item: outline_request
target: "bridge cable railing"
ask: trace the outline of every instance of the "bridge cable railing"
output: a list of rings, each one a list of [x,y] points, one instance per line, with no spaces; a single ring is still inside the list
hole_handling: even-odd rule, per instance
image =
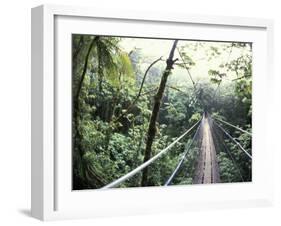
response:
[[[188,134],[198,125],[201,120],[201,119],[196,122],[196,123],[180,136],[165,148],[162,150],[157,154],[139,166],[133,170],[116,180],[101,188],[102,189],[104,189],[116,187],[139,172],[143,169],[150,165],[152,163],[159,158],[168,151],[179,141]]]
[[[214,117],[215,119],[223,123],[236,129],[244,133],[246,133],[251,136],[252,136],[252,133],[249,132],[240,128],[240,127],[234,125],[228,122],[218,118],[219,117]]]
[[[244,181],[244,180],[240,169],[238,165],[231,152],[225,143],[225,141],[219,136],[219,132],[218,127],[215,123],[215,126],[213,130],[214,132],[214,136],[216,137],[216,141],[218,141],[221,145],[222,143],[223,148],[225,151],[229,156],[232,162],[237,170],[242,181],[243,183]]]
[[[182,165],[183,161],[185,160],[186,156],[195,140],[197,136],[201,126],[202,120],[201,118],[201,122],[197,128],[197,129],[192,139],[192,140],[186,148],[186,149],[181,158],[180,159],[180,160],[175,169],[172,173],[168,179],[165,183],[164,186],[168,186],[172,181],[175,176]]]
[[[214,122],[224,133],[228,137],[243,151],[251,160],[252,158],[252,157],[242,146],[238,141],[234,138],[224,129],[223,129],[221,125],[219,125],[214,119]]]

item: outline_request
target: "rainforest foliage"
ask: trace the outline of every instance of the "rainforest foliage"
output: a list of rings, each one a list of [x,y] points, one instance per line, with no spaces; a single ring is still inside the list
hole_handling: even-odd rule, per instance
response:
[[[245,130],[251,132],[252,101],[252,48],[250,43],[238,43],[171,40],[154,40],[153,43],[159,43],[159,52],[151,46],[153,53],[149,54],[149,45],[140,45],[152,39],[123,38],[85,35],[72,35],[72,97],[73,111],[72,115],[73,165],[73,189],[87,189],[100,188],[122,176],[134,169],[166,147],[201,118],[203,113],[207,112],[214,118],[222,119]],[[200,137],[192,142],[196,129],[191,134],[178,142],[170,151],[141,172],[122,183],[119,187],[154,186],[159,186],[164,184],[176,167],[184,151],[189,148],[188,152],[183,165],[171,184],[192,184],[193,177],[200,144]],[[230,140],[226,137],[218,127],[214,125],[213,136],[217,152],[221,182],[232,182],[251,181],[251,163],[245,154]],[[225,129],[251,154],[251,136],[224,125]],[[163,54],[162,47],[168,50]]]

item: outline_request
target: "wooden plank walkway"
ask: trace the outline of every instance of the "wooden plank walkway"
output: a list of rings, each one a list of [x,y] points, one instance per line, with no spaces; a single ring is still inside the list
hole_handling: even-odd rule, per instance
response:
[[[193,184],[200,184],[219,183],[220,181],[218,164],[216,156],[216,152],[214,143],[211,131],[210,121],[208,117],[209,116],[204,116],[202,123],[202,142],[196,167],[195,171],[195,175],[193,179]]]

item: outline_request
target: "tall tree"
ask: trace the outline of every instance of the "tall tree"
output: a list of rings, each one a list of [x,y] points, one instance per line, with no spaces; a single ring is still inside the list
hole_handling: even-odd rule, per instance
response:
[[[179,40],[175,40],[172,47],[168,58],[166,62],[166,67],[162,75],[159,87],[156,94],[154,98],[154,104],[152,113],[150,119],[148,131],[147,136],[146,146],[144,154],[144,158],[143,162],[144,162],[148,161],[151,157],[152,147],[153,141],[155,137],[156,131],[156,123],[158,116],[162,100],[166,85],[169,74],[170,74],[174,64],[177,60],[176,58],[174,61],[174,54],[178,41]],[[141,181],[142,186],[147,186],[148,184],[148,167],[143,170],[142,179],[142,183]]]
[[[83,136],[79,129],[79,120],[80,112],[79,99],[88,67],[89,60],[91,52],[95,43],[99,37],[97,35],[95,38],[91,40],[88,48],[86,53],[83,65],[82,72],[78,80],[78,82],[75,94],[74,93],[73,104],[74,106],[73,111],[74,143],[73,155],[75,156],[75,161],[73,161],[73,178],[75,181],[80,181],[79,182],[78,188],[82,183],[83,185],[83,180],[85,177],[85,171],[82,162],[82,160],[84,153],[81,143]],[[80,45],[81,39],[83,42],[83,38],[80,38],[79,44],[78,47],[73,49],[73,60],[76,64],[73,64],[73,72],[74,74],[76,72],[75,67],[76,69],[78,63],[77,60],[78,54],[81,50]],[[75,168],[80,169],[79,172],[79,177],[76,172],[75,173]],[[73,92],[74,90],[74,85],[73,87]],[[77,186],[77,182],[76,182],[76,186]]]
[[[78,42],[73,42],[73,51],[72,55],[73,63],[73,79],[77,82],[73,82],[73,122],[74,146],[73,153],[75,157],[73,163],[77,169],[79,167],[79,173],[73,173],[73,177],[77,178],[78,177],[83,181],[90,181],[87,177],[99,182],[97,183],[102,184],[101,177],[92,170],[90,170],[88,162],[85,159],[85,148],[82,144],[84,139],[81,127],[81,121],[83,121],[83,115],[82,110],[85,105],[85,96],[82,91],[84,88],[88,91],[89,87],[85,87],[85,81],[91,69],[96,73],[98,80],[99,101],[100,105],[99,109],[100,109],[99,113],[102,118],[109,117],[108,110],[109,108],[107,103],[102,100],[102,87],[103,79],[107,76],[108,80],[114,83],[114,81],[118,80],[117,75],[121,73],[127,75],[130,70],[132,75],[131,63],[127,54],[124,53],[118,46],[118,39],[109,37],[94,36],[89,38],[81,36]],[[84,44],[88,44],[86,48],[82,48]]]

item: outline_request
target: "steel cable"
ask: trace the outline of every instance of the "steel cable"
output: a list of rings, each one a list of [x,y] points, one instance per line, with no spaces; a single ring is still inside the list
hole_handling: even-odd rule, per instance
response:
[[[251,159],[252,159],[252,156],[243,148],[239,142],[238,142],[225,130],[217,123],[214,121],[215,124],[229,137],[242,151]]]
[[[194,141],[198,134],[198,132],[201,126],[201,123],[197,128],[196,132],[193,137],[191,142],[189,144],[179,162],[175,169],[169,178],[165,183],[164,186],[168,186],[171,182],[177,173],[181,166],[183,162],[184,161],[187,154],[190,149],[191,145],[195,142]]]
[[[169,145],[154,156],[150,159],[139,166],[125,175],[105,186],[100,189],[103,189],[112,188],[117,186],[126,180],[130,178],[143,169],[148,166],[169,150],[180,140],[184,137],[190,132],[191,132],[194,127],[202,120],[200,119],[189,129],[185,132],[179,137]]]
[[[250,135],[251,136],[253,135],[251,133],[236,126],[230,123],[216,117],[215,118],[215,119],[221,122],[234,128],[244,133],[246,133]]]

